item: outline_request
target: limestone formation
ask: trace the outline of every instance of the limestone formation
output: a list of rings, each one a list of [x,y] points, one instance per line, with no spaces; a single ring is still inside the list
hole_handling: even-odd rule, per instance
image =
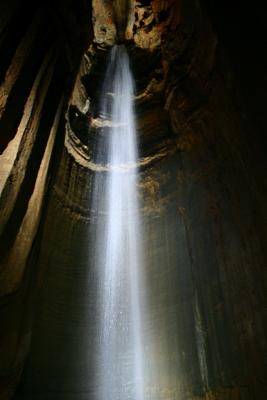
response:
[[[0,23],[0,353],[0,399],[90,399],[90,381],[94,375],[93,365],[95,328],[90,322],[97,313],[93,270],[95,211],[92,207],[92,190],[95,174],[101,177],[109,167],[105,162],[105,153],[100,163],[95,154],[96,139],[110,123],[108,117],[99,115],[99,99],[109,51],[114,43],[124,41],[128,51],[136,87],[134,102],[140,149],[140,191],[144,229],[144,245],[147,260],[145,273],[151,313],[146,316],[149,341],[147,351],[154,352],[157,365],[162,369],[162,390],[160,399],[191,400],[262,400],[267,398],[266,335],[266,158],[261,147],[263,112],[261,97],[246,95],[242,102],[238,93],[245,86],[237,56],[227,59],[226,53],[232,49],[209,0],[135,0],[130,1],[94,0],[25,2],[10,0],[1,2]],[[152,399],[158,400],[156,384],[148,389]],[[157,327],[157,332],[150,329],[152,325]]]

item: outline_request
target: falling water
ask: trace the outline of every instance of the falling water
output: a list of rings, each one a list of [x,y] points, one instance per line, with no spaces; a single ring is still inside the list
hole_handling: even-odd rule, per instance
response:
[[[99,357],[98,361],[97,400],[140,400],[144,399],[143,386],[143,363],[141,307],[141,281],[140,272],[142,260],[139,207],[137,189],[138,185],[137,164],[137,148],[132,99],[133,95],[133,85],[127,52],[124,46],[118,45],[112,49],[103,87],[103,94],[100,111],[103,124],[102,139],[97,146],[100,159],[106,151],[106,163],[107,168],[101,189],[102,197],[99,201],[103,201],[104,216],[96,238],[99,250],[96,259],[100,269],[99,310]]]

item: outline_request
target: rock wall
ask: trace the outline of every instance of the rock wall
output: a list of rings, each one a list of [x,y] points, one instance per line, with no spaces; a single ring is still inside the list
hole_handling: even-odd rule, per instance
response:
[[[56,138],[54,157],[58,159],[49,190],[45,192],[47,171],[57,123],[53,124],[47,145],[42,147],[43,169],[36,169],[34,164],[29,164],[29,171],[35,171],[40,194],[32,200],[35,209],[41,206],[42,193],[47,193],[47,199],[34,247],[32,243],[40,217],[40,211],[26,219],[31,202],[19,220],[11,201],[3,200],[4,217],[8,221],[8,212],[15,217],[6,232],[15,239],[16,258],[6,245],[2,252],[9,257],[4,267],[3,300],[8,298],[4,322],[6,365],[21,353],[15,368],[5,368],[5,388],[11,381],[9,397],[14,387],[13,373],[18,377],[30,341],[32,304],[36,300],[34,326],[30,353],[16,398],[39,399],[93,399],[95,320],[97,315],[95,285],[99,275],[94,260],[95,229],[97,216],[91,206],[94,179],[103,179],[106,166],[98,163],[95,154],[95,142],[102,124],[97,113],[99,97],[109,49],[118,40],[124,40],[127,47],[136,84],[135,104],[137,128],[140,144],[140,190],[146,259],[144,265],[149,311],[145,314],[146,351],[153,363],[146,365],[149,398],[160,400],[172,399],[191,400],[239,400],[264,399],[266,395],[266,332],[266,214],[265,207],[266,191],[262,185],[262,156],[259,147],[249,145],[250,126],[245,126],[230,67],[204,11],[204,2],[192,1],[142,0],[123,4],[130,14],[127,21],[119,14],[114,16],[114,3],[110,1],[93,1],[93,19],[94,41],[84,54],[66,113],[65,141]],[[53,76],[49,50],[43,59],[39,79],[43,83],[37,104],[41,115],[33,120],[41,124],[45,101],[54,101],[54,121],[58,120],[67,98],[66,76],[74,78],[75,72],[62,75],[62,104],[48,89]],[[66,28],[65,42],[67,60],[73,60],[72,54],[76,54],[73,70],[77,67],[82,48],[77,49],[77,29],[69,33],[71,13],[67,8],[64,12]],[[22,150],[27,156],[22,157],[25,164],[41,134],[32,130]],[[16,182],[10,186],[10,199],[16,199],[16,190],[23,188],[24,197],[27,192],[22,175],[23,163]],[[26,232],[30,232],[28,243],[21,242]],[[20,226],[22,238],[13,226]],[[56,134],[62,138],[63,128]],[[47,69],[44,80],[41,71]],[[38,289],[38,295],[28,287]]]
[[[0,52],[1,56],[0,79],[0,129],[1,133],[0,148],[0,194],[0,316],[1,320],[0,339],[0,399],[9,399],[14,391],[16,383],[20,376],[25,357],[28,352],[31,332],[31,323],[29,299],[35,285],[34,281],[35,269],[27,267],[33,243],[36,237],[53,164],[55,164],[56,154],[53,149],[59,149],[64,137],[57,129],[62,122],[62,116],[79,67],[81,56],[89,42],[91,25],[90,5],[82,1],[79,8],[74,9],[70,1],[65,2],[57,1],[23,2],[12,0],[1,2],[0,32]]]

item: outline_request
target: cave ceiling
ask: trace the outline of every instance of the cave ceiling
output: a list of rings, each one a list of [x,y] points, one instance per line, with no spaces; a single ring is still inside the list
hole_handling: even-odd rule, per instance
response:
[[[211,78],[216,59],[217,40],[210,26],[203,18],[198,3],[169,0],[141,1],[114,1],[94,0],[92,18],[94,35],[93,42],[85,53],[67,113],[65,146],[74,159],[83,166],[94,170],[106,168],[104,165],[96,166],[94,159],[95,147],[99,133],[103,130],[103,121],[99,118],[98,113],[104,75],[107,66],[110,49],[115,44],[124,44],[127,48],[135,84],[135,103],[136,123],[140,146],[140,166],[145,167],[151,163],[174,153],[179,149],[192,146],[192,137],[182,137],[182,132],[192,112],[197,112],[204,104],[214,83]]]

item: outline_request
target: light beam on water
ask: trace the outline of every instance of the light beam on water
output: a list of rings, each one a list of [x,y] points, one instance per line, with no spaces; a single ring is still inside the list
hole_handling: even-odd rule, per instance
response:
[[[142,260],[142,250],[141,229],[138,200],[137,145],[133,106],[133,84],[127,52],[123,45],[113,47],[103,86],[103,95],[101,107],[102,118],[107,118],[111,120],[111,127],[105,130],[105,139],[103,143],[108,144],[106,149],[108,169],[101,192],[104,198],[94,200],[103,202],[104,216],[96,237],[98,252],[96,259],[100,269],[99,312],[99,356],[98,361],[97,400],[143,400],[144,396],[143,379],[143,357],[142,338],[141,287],[142,279],[140,275]],[[103,153],[103,148],[99,145],[99,153]]]

